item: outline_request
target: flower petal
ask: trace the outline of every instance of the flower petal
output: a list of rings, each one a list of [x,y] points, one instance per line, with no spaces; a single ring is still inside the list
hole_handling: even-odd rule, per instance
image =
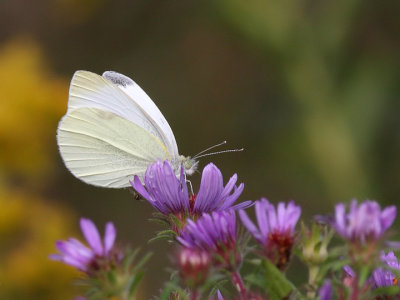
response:
[[[265,244],[266,243],[266,239],[263,236],[258,229],[250,219],[247,214],[244,210],[239,210],[239,216],[242,222],[242,223],[256,240],[258,240],[261,244]]]
[[[383,231],[386,231],[393,223],[396,217],[396,215],[397,211],[396,206],[389,206],[384,209],[381,214],[381,218],[383,227]]]
[[[84,236],[90,246],[97,255],[103,255],[103,248],[99,232],[98,232],[97,228],[94,223],[90,220],[85,218],[81,218],[80,223],[81,229]]]
[[[108,222],[105,227],[104,246],[104,255],[108,255],[109,251],[112,249],[116,238],[116,229],[113,223],[112,222]]]
[[[219,204],[217,201],[223,189],[223,179],[222,174],[218,168],[214,164],[210,163],[203,169],[199,191],[197,195],[194,207],[194,212],[209,212],[215,209]]]
[[[145,199],[149,201],[152,201],[151,197],[147,191],[137,175],[135,175],[134,178],[133,183],[131,180],[130,183],[131,185],[136,191],[138,193]]]

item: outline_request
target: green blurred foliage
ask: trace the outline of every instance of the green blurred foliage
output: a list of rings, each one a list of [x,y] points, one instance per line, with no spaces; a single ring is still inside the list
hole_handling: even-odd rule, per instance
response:
[[[362,1],[340,1],[321,3],[309,3],[309,1],[253,1],[248,2],[226,0],[218,2],[222,18],[248,41],[260,49],[256,50],[272,56],[280,77],[294,101],[298,102],[301,132],[304,136],[304,145],[313,159],[314,166],[322,180],[325,188],[333,199],[343,199],[349,191],[357,192],[361,191],[366,195],[375,193],[373,170],[366,159],[372,153],[378,127],[385,119],[385,111],[391,99],[390,91],[396,83],[397,65],[393,63],[398,56],[388,56],[390,49],[382,48],[372,52],[365,49],[357,53],[351,49],[355,36],[359,34],[355,22],[359,12],[366,3]]]
[[[192,155],[211,145],[227,139],[231,148],[245,147],[244,152],[208,158],[221,168],[226,179],[236,171],[246,186],[242,199],[255,199],[265,196],[274,201],[293,199],[303,206],[307,218],[316,213],[332,212],[333,203],[354,197],[376,199],[383,203],[397,203],[400,193],[398,181],[400,168],[399,65],[400,2],[392,0],[382,2],[372,1],[251,0],[191,1],[62,0],[44,1],[15,0],[0,2],[0,183],[8,198],[13,199],[15,192],[22,200],[17,215],[25,216],[23,207],[35,208],[29,219],[40,224],[45,219],[52,223],[52,235],[38,225],[33,245],[41,245],[43,240],[65,238],[70,229],[66,224],[77,224],[75,215],[89,217],[101,224],[109,220],[114,221],[119,229],[118,238],[145,249],[155,248],[155,255],[149,266],[150,278],[145,278],[144,300],[155,294],[168,274],[159,270],[171,260],[165,254],[169,246],[158,244],[146,245],[156,228],[145,220],[153,210],[145,203],[134,201],[128,192],[93,188],[82,183],[69,174],[57,153],[55,134],[58,121],[66,109],[69,80],[75,70],[84,69],[99,73],[111,69],[124,73],[137,81],[154,100],[171,125],[183,155]],[[50,291],[69,292],[70,284],[61,280],[56,286],[50,279],[55,274],[40,270],[47,254],[55,250],[46,244],[42,259],[35,264],[28,259],[35,256],[19,253],[14,245],[28,241],[24,235],[18,234],[11,238],[16,230],[29,236],[28,223],[21,223],[21,217],[15,217],[13,223],[4,222],[0,226],[2,249],[9,249],[1,259],[4,265],[19,262],[30,266],[29,277],[9,285],[10,290],[28,294],[29,289],[22,286],[38,287],[28,298],[44,299],[38,291],[43,288],[43,295],[50,295]],[[48,220],[44,216],[51,204],[52,217]],[[16,268],[9,277],[14,279],[22,271]],[[196,190],[200,176],[193,176],[192,181]],[[209,160],[203,159],[201,165],[205,165]]]

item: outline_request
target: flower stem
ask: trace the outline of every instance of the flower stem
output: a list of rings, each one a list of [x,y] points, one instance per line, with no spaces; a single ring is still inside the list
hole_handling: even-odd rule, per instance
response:
[[[241,298],[239,299],[246,300],[247,300],[247,291],[245,287],[242,279],[240,274],[239,274],[237,270],[235,270],[232,274],[232,278],[234,286],[235,286],[241,296]]]
[[[314,299],[315,297],[316,279],[319,271],[319,267],[314,265],[309,267],[309,278],[308,283],[311,289],[312,290],[308,291],[307,296],[308,299]]]
[[[352,288],[350,296],[350,300],[355,300],[359,299],[359,293],[358,280],[358,276],[353,277]]]
[[[198,296],[196,289],[193,289],[190,294],[190,300],[197,300],[197,294]]]

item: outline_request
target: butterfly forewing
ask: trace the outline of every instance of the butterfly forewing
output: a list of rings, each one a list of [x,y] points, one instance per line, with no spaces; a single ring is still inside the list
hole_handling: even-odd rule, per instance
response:
[[[157,128],[162,140],[165,144],[168,150],[172,157],[178,157],[178,149],[176,141],[173,133],[167,121],[163,115],[155,104],[151,99],[144,91],[141,87],[128,77],[122,74],[112,71],[108,71],[103,73],[103,77],[110,81],[127,94],[130,98],[137,106],[141,108],[142,112],[146,115],[147,119]]]
[[[165,120],[166,126],[160,126],[158,121],[159,117],[153,118],[152,115],[162,115],[158,109],[148,96],[146,98],[142,97],[137,101],[129,95],[117,85],[105,78],[94,73],[86,71],[76,71],[72,79],[70,89],[68,107],[68,113],[78,108],[92,107],[111,112],[138,125],[159,139],[166,147],[169,153],[174,157],[177,155],[177,148],[175,139],[169,126]],[[152,103],[152,108],[148,109],[151,105]]]

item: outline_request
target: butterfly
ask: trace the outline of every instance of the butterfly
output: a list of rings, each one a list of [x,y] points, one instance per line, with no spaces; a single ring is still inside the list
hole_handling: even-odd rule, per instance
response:
[[[129,77],[113,71],[107,71],[100,75],[86,71],[76,71],[72,78],[69,91],[68,110],[59,123],[57,131],[57,141],[63,161],[72,174],[82,181],[92,185],[111,188],[121,188],[130,186],[130,182],[135,174],[142,180],[148,166],[159,160],[163,161],[168,159],[178,176],[181,164],[186,174],[191,175],[197,170],[198,162],[195,158],[180,156],[174,135],[168,123],[158,108],[146,93]]]

